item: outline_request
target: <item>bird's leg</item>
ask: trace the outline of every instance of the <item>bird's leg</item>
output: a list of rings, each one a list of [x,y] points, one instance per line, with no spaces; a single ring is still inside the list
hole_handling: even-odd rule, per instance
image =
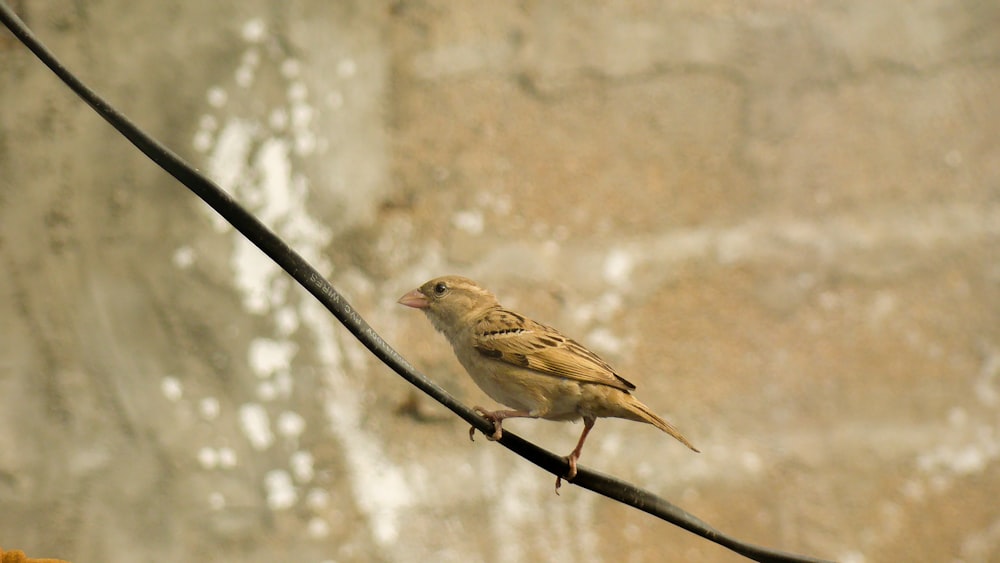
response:
[[[527,411],[511,410],[505,410],[489,411],[482,407],[474,405],[473,409],[476,413],[492,422],[494,426],[494,431],[491,435],[487,435],[487,438],[492,441],[500,440],[502,433],[502,421],[507,418],[525,417],[530,418],[536,418],[538,416]],[[474,441],[474,435],[475,427],[470,427],[469,436],[470,434],[470,440]]]
[[[596,421],[596,417],[588,417],[584,416],[584,428],[582,433],[575,448],[566,459],[569,464],[569,471],[565,477],[569,482],[577,475],[577,461],[581,454],[584,443],[589,433],[593,427]],[[562,477],[557,477],[555,488],[557,495],[561,484]]]

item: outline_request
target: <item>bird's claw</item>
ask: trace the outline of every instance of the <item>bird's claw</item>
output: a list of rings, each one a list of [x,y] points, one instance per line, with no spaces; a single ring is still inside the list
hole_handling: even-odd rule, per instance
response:
[[[493,423],[494,429],[492,435],[484,433],[489,441],[498,441],[502,436],[502,424],[495,414],[481,407],[477,406],[473,408],[475,413]],[[474,435],[476,427],[472,426],[469,431],[470,441],[474,441]]]
[[[566,459],[570,466],[565,478],[568,482],[572,482],[577,474],[576,459],[572,456],[568,456]],[[563,476],[557,476],[555,487],[555,493],[560,496],[559,490],[562,484]]]
[[[483,433],[489,441],[498,441],[502,436],[502,431],[498,429],[492,434]],[[469,430],[469,434],[470,440],[474,442],[474,438],[476,427],[471,426]]]

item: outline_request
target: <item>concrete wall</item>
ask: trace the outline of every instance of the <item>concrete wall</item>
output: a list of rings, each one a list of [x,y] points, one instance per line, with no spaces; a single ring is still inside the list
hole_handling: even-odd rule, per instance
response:
[[[592,346],[638,386],[638,396],[681,428],[704,453],[693,454],[652,428],[623,421],[599,421],[580,462],[657,492],[726,531],[752,542],[844,561],[991,561],[1000,553],[1000,117],[1000,7],[991,2],[517,2],[95,2],[19,2],[14,8],[71,69],[142,126],[215,178],[331,277],[373,326],[426,373],[469,403],[489,405],[421,315],[394,304],[398,295],[437,274],[460,273],[478,279],[514,307]],[[84,106],[5,31],[0,34],[0,439],[0,546],[76,561],[535,561],[737,561],[740,557],[645,515],[571,486],[553,496],[551,477],[485,440],[469,443],[464,424],[415,392],[370,356],[302,291]],[[571,450],[581,426],[514,420],[507,428],[562,454]]]

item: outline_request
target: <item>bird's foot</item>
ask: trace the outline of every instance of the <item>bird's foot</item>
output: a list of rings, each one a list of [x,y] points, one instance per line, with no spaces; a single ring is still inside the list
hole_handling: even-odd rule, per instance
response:
[[[495,412],[489,411],[480,406],[476,406],[472,408],[477,414],[492,422],[494,427],[494,433],[485,435],[491,441],[498,441],[502,436],[502,417],[498,416]],[[473,425],[469,431],[470,440],[474,442],[474,434],[476,429]]]
[[[577,474],[577,468],[576,461],[579,456],[571,454],[565,458],[569,464],[569,470],[565,477],[568,482],[572,482]],[[557,476],[555,487],[555,492],[558,496],[562,482],[563,476]]]

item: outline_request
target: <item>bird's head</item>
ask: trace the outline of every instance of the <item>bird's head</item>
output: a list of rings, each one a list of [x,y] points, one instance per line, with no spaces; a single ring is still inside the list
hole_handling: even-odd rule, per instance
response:
[[[472,280],[459,276],[450,275],[432,279],[416,289],[402,296],[397,302],[403,305],[422,310],[439,331],[447,333],[460,327],[473,325],[472,320],[491,308],[497,307],[498,303],[495,296]]]

